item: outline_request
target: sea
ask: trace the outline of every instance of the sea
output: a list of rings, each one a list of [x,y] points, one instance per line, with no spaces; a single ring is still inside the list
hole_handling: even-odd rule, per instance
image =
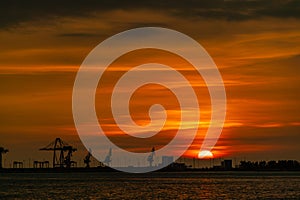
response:
[[[119,172],[69,172],[67,173],[0,173],[0,199],[300,199],[300,172],[157,172],[142,174],[131,174]]]

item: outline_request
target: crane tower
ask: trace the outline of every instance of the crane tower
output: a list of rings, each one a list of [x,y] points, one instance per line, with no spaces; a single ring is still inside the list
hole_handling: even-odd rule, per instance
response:
[[[0,147],[0,170],[3,166],[2,165],[2,154],[4,154],[8,152],[8,149],[6,149],[2,147]]]
[[[56,138],[55,140],[45,147],[40,149],[40,150],[45,151],[53,151],[53,168],[69,168],[72,166],[76,165],[76,162],[71,160],[72,153],[76,151],[77,151],[77,149],[68,144],[61,139],[60,138]]]
[[[108,166],[110,166],[110,164],[112,160],[111,161],[112,152],[112,148],[110,148],[108,153],[104,161],[102,162]]]
[[[154,160],[155,151],[155,148],[153,147],[150,154],[147,159],[148,163],[149,161],[149,165],[151,168]]]

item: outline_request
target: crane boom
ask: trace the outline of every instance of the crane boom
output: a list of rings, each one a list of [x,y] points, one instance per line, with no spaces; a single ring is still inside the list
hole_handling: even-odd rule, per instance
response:
[[[62,168],[64,167],[69,168],[73,165],[71,164],[76,164],[76,162],[72,161],[71,158],[73,152],[77,151],[77,149],[72,147],[72,146],[67,143],[63,141],[59,138],[56,138],[55,140],[45,147],[44,148],[40,148],[39,150],[44,151],[53,151],[53,168],[59,167]],[[65,154],[66,151],[66,156]]]

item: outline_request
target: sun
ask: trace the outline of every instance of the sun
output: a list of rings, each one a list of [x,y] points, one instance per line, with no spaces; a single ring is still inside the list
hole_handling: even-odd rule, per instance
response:
[[[212,152],[205,150],[204,151],[200,151],[198,155],[198,158],[202,159],[206,159],[213,158],[214,157],[212,153]]]

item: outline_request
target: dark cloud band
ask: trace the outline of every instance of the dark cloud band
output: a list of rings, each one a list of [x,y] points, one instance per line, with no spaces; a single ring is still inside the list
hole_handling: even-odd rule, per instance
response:
[[[175,0],[155,1],[135,0],[127,1],[105,0],[50,0],[41,1],[37,0],[29,0],[25,1],[21,0],[12,0],[10,1],[0,1],[0,27],[5,28],[15,26],[23,22],[42,20],[50,18],[67,17],[88,16],[95,13],[101,13],[118,9],[125,10],[147,9],[155,12],[160,11],[180,17],[203,18],[209,18],[227,20],[245,20],[254,19],[262,17],[291,18],[300,18],[300,1],[296,0],[289,0],[285,1],[277,0],[204,0],[200,1],[196,0]]]

